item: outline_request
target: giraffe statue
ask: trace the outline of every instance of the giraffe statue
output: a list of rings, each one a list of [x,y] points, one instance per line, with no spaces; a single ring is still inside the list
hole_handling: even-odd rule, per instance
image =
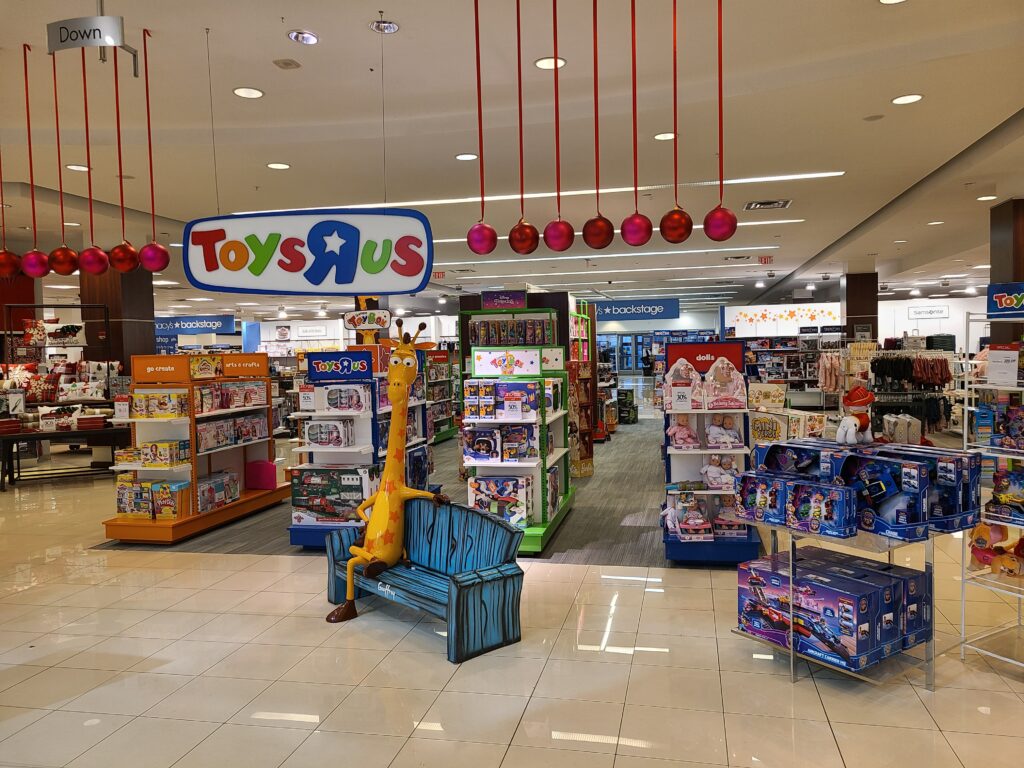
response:
[[[412,384],[418,373],[416,350],[435,347],[431,342],[415,343],[418,336],[427,326],[420,322],[415,336],[402,332],[402,319],[396,322],[400,339],[383,338],[380,343],[391,351],[387,375],[389,400],[392,406],[387,455],[378,491],[367,498],[358,506],[356,512],[367,525],[362,542],[350,547],[351,558],[347,562],[346,601],[327,616],[326,621],[334,623],[356,618],[354,571],[357,566],[363,566],[363,575],[374,579],[404,558],[404,505],[407,500],[418,498],[430,499],[436,504],[449,503],[448,497],[407,487],[405,483],[405,456],[408,404]],[[372,513],[368,517],[365,510],[372,507]]]

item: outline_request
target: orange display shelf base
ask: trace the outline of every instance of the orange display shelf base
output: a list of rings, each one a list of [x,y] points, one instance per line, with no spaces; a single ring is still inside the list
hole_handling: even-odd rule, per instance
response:
[[[285,483],[272,490],[244,490],[238,500],[213,511],[174,520],[121,519],[114,517],[103,522],[107,538],[129,543],[159,543],[170,544],[178,542],[219,526],[273,506],[290,497],[290,485]]]

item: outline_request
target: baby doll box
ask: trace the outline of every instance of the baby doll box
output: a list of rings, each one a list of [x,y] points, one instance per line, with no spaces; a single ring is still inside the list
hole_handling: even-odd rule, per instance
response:
[[[871,454],[845,451],[827,451],[823,453],[823,468],[827,460],[831,482],[839,482],[855,490],[859,526],[862,530],[896,539],[910,541],[924,541],[928,535],[927,506],[929,489],[927,465],[921,462],[893,459]]]
[[[857,522],[854,493],[850,488],[828,484],[810,483],[799,481],[786,481],[786,526],[792,529],[813,534],[841,538],[847,538],[857,535]]]
[[[268,460],[256,460],[247,462],[245,466],[245,486],[248,489],[273,490],[277,488],[277,469],[275,464]]]
[[[705,375],[703,384],[705,408],[709,410],[722,409],[745,409],[747,405],[747,396],[745,378],[727,358],[719,357],[711,366]]]
[[[745,472],[740,475],[736,484],[737,506],[737,514],[744,519],[771,524],[785,525],[786,482],[783,478],[771,477],[752,472]]]

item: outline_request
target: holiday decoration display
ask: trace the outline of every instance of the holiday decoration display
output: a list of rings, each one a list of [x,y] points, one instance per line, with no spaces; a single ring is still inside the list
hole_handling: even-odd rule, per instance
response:
[[[93,246],[83,250],[79,255],[79,267],[82,272],[93,275],[100,275],[106,272],[109,266],[109,257],[103,250],[95,246]]]
[[[574,242],[575,234],[572,225],[562,219],[561,212],[561,173],[560,140],[560,119],[558,29],[558,5],[557,0],[552,0],[553,53],[554,59],[553,73],[554,91],[554,131],[555,153],[556,204],[557,218],[546,225],[543,234],[544,240],[549,249],[560,253],[570,248]]]
[[[30,104],[29,93],[29,79],[28,56],[31,46],[23,43],[23,61],[28,159],[29,169],[33,246],[31,250],[22,256],[21,264],[22,272],[29,277],[40,279],[50,273],[50,267],[47,254],[38,250],[38,232],[35,199],[34,168]]]
[[[118,55],[118,48],[113,49],[113,70],[114,84],[115,118],[118,171],[122,242],[110,250],[110,264],[117,270],[124,273],[135,270],[139,265],[138,251],[127,241],[126,233],[124,191],[123,157],[122,148],[120,98]]]
[[[524,255],[531,253],[538,247],[540,236],[536,227],[528,222],[521,219],[510,231],[509,236],[509,242],[510,246],[516,253]]]
[[[48,258],[49,264],[53,272],[59,275],[66,276],[72,275],[79,267],[79,253],[64,244],[51,251]]]
[[[659,224],[659,231],[666,241],[675,244],[683,243],[690,236],[693,226],[692,218],[679,204],[678,194],[679,180],[678,145],[679,141],[678,118],[678,60],[677,45],[678,29],[677,0],[672,1],[672,80],[673,102],[673,150],[674,208],[664,215]]]
[[[13,278],[21,271],[21,258],[12,251],[7,250],[6,243],[6,206],[4,202],[3,185],[2,147],[0,147],[0,278]]]
[[[22,255],[21,264],[22,272],[26,275],[33,278],[40,279],[46,276],[51,271],[47,254],[34,248]]]
[[[155,186],[153,168],[153,148],[151,122],[151,109],[149,79],[148,52],[148,39],[152,35],[148,29],[143,29],[143,50],[146,114],[149,179],[150,185],[152,241],[141,248],[139,252],[139,261],[142,267],[150,272],[159,272],[167,268],[170,262],[170,255],[166,247],[156,241],[155,196]]]
[[[124,241],[112,248],[109,254],[109,263],[118,271],[124,273],[132,271],[139,266],[139,255],[132,245],[126,241]]]
[[[719,181],[719,204],[706,215],[704,221],[704,232],[708,238],[719,242],[727,240],[734,235],[738,224],[736,214],[724,206],[724,126],[723,67],[723,0],[718,0],[717,74],[718,86],[718,159]]]
[[[519,188],[520,196],[520,218],[518,222],[509,233],[509,245],[516,253],[525,255],[533,252],[539,244],[539,233],[535,226],[525,220],[524,153],[523,130],[522,64],[521,21],[521,0],[516,0],[516,31],[518,130]]]
[[[139,262],[144,269],[150,272],[159,272],[167,268],[170,262],[170,255],[166,247],[157,242],[153,241],[143,246],[138,253],[138,258]]]
[[[635,211],[622,222],[621,229],[622,238],[628,244],[634,246],[642,246],[649,241],[653,231],[653,225],[649,218],[639,212],[638,205],[638,137],[637,114],[637,55],[636,32],[636,0],[631,0],[630,7],[631,33],[631,70],[632,92],[632,126],[633,170],[634,203]]]
[[[600,131],[599,108],[599,78],[598,13],[598,0],[593,0],[592,9],[593,55],[593,93],[594,115],[594,156],[595,178],[595,201],[596,215],[585,223],[583,230],[583,240],[592,249],[603,249],[611,243],[614,237],[614,224],[600,213]]]
[[[56,56],[51,53],[51,62],[52,66],[56,149],[56,158],[58,169],[59,208],[60,212],[62,245],[52,251],[49,256],[49,262],[54,272],[63,276],[71,276],[78,268],[78,253],[67,246],[66,242],[64,206],[63,177],[63,167],[61,151],[59,108]]]
[[[467,235],[467,243],[471,251],[479,255],[485,255],[492,252],[497,244],[497,234],[493,227],[485,222],[485,176],[482,97],[482,82],[480,48],[480,33],[479,0],[474,0],[475,63],[476,69],[477,116],[478,140],[478,160],[480,195],[480,221],[471,227]]]
[[[89,211],[89,232],[91,246],[80,253],[79,258],[80,269],[87,274],[98,275],[105,273],[109,266],[109,258],[106,252],[96,246],[94,222],[92,175],[93,169],[91,158],[90,124],[89,119],[88,85],[85,48],[81,48],[80,52],[82,77],[84,116],[84,130],[86,154],[88,203]]]
[[[582,234],[584,242],[590,247],[594,249],[602,249],[610,245],[614,238],[614,226],[612,222],[602,215],[598,215],[588,220],[584,225]]]

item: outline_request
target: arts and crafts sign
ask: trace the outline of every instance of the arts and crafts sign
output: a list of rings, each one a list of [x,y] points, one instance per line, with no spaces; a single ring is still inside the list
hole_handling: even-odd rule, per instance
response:
[[[992,284],[988,286],[986,311],[989,317],[1024,317],[1024,282],[1014,282]]]
[[[433,242],[429,222],[422,213],[409,209],[327,209],[307,211],[274,211],[194,220],[186,226],[183,240],[185,273],[191,285],[204,290],[241,293],[301,295],[387,295],[419,292],[429,283],[433,259]]]
[[[792,305],[735,306],[725,306],[725,327],[735,327],[735,337],[744,338],[755,336],[797,335],[803,332],[800,328],[838,323],[842,320],[840,303],[835,302]]]
[[[473,376],[540,375],[542,370],[541,363],[541,348],[488,348],[474,348],[472,364]]]
[[[347,351],[345,352],[312,352],[306,354],[307,370],[308,381],[314,383],[322,382],[367,379],[372,376],[372,354],[367,351]]]

